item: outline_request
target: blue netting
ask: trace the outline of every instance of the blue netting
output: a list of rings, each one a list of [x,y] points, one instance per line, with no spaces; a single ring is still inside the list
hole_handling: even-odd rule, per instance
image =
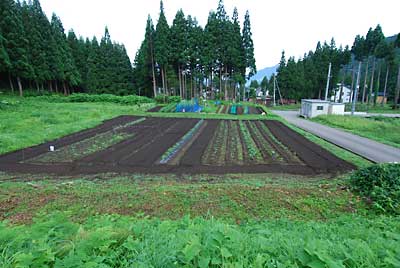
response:
[[[191,101],[183,101],[179,103],[176,107],[176,112],[201,112],[203,109],[203,107],[199,105],[198,101],[195,97],[195,99]]]

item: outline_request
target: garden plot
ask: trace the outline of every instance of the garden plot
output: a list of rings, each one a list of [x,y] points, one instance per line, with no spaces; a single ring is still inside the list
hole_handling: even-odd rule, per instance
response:
[[[162,118],[125,116],[108,121],[98,127],[64,137],[58,140],[0,156],[0,171],[28,173],[50,173],[60,175],[92,174],[112,172],[117,173],[177,173],[200,174],[252,173],[284,173],[310,175],[324,173],[336,173],[354,169],[352,165],[338,158],[319,146],[309,141],[280,122],[263,120],[217,120]],[[57,148],[55,152],[49,152],[48,148],[52,145]]]

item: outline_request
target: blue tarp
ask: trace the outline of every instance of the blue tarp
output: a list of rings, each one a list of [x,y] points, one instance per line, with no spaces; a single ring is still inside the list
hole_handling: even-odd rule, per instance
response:
[[[179,112],[201,112],[203,109],[203,107],[198,104],[198,100],[196,99],[192,100],[194,101],[183,101],[178,104],[177,103],[176,110],[174,111]]]

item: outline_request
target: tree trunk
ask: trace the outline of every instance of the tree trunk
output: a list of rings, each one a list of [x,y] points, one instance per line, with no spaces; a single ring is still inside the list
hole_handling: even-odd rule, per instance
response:
[[[227,71],[227,67],[225,67],[224,80],[224,93],[226,102],[228,100],[229,100],[227,85],[227,78],[226,80],[227,75],[226,77]]]
[[[178,76],[179,84],[180,96],[182,99],[182,85],[181,76],[180,65],[178,68]]]
[[[400,65],[399,67],[397,79],[397,82],[395,95],[395,99],[394,108],[397,109],[399,108],[398,102],[399,102],[400,86]]]
[[[366,94],[364,93],[366,93],[367,85],[368,72],[369,62],[369,56],[367,59],[366,71],[365,72],[364,85],[363,89],[362,98],[361,102],[364,103],[365,103]]]
[[[51,80],[49,80],[48,83],[50,92],[52,93],[53,91],[53,85]]]
[[[385,81],[383,96],[381,103],[382,108],[383,107],[385,103],[384,102],[386,95],[387,86],[389,71],[389,63],[387,66]]]
[[[19,76],[17,76],[17,80],[19,91],[20,98],[21,97],[23,97],[23,91],[22,84],[21,80]]]
[[[213,89],[213,85],[214,87],[213,82],[213,70],[211,70],[211,75],[210,73],[211,77],[211,85],[210,83],[211,89],[211,99],[214,100],[215,100],[215,96],[214,92],[215,93]]]
[[[378,62],[379,67],[378,71],[378,75],[376,83],[375,93],[374,98],[374,105],[375,107],[377,103],[378,93],[380,88],[380,84],[381,68],[381,64],[382,63]]]
[[[203,89],[203,76],[200,80],[199,87],[199,98],[204,95],[202,93]]]
[[[12,80],[11,74],[9,71],[9,76],[8,74],[10,86],[10,87],[13,95],[14,93],[14,86]]]
[[[163,92],[164,96],[165,94],[165,81],[164,78],[165,80],[164,75],[164,70],[162,66],[161,71],[162,84]]]
[[[39,84],[36,80],[35,82],[37,90],[38,93],[40,91]]]
[[[66,84],[64,80],[63,83],[62,82],[63,85],[63,89],[65,97],[67,94]]]
[[[221,93],[222,89],[222,69],[221,66],[219,71],[220,71],[219,83],[220,81],[219,89],[219,93]]]
[[[166,95],[168,95],[169,97],[170,93],[169,95],[168,82],[167,72],[168,71],[164,70],[165,87]]]
[[[57,95],[59,92],[58,87],[58,83],[56,79],[55,82],[55,88]]]
[[[194,95],[193,90],[193,82],[194,78],[193,75],[194,74],[190,75],[190,99],[193,99]]]
[[[154,97],[158,96],[157,95],[156,79],[155,75],[154,60],[154,59],[152,47],[151,45],[151,53],[152,69],[153,89]]]
[[[375,59],[374,57],[373,63],[373,67],[371,75],[371,79],[369,92],[367,101],[368,107],[371,101],[372,93],[374,82],[375,67],[376,63]]]

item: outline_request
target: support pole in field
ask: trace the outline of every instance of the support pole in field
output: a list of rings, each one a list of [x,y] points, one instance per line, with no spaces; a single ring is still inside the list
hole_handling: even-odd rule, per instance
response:
[[[276,84],[275,75],[274,73],[274,77],[273,84],[274,82],[273,97],[273,106],[276,106]]]
[[[332,65],[333,64],[329,63],[329,67],[328,72],[327,81],[325,95],[325,101],[328,100],[328,94],[330,82],[331,74],[331,69]]]
[[[352,106],[352,109],[351,114],[354,115],[356,104],[358,96],[358,92],[360,79],[361,65],[361,60],[359,63],[357,77],[356,85],[354,95]]]

